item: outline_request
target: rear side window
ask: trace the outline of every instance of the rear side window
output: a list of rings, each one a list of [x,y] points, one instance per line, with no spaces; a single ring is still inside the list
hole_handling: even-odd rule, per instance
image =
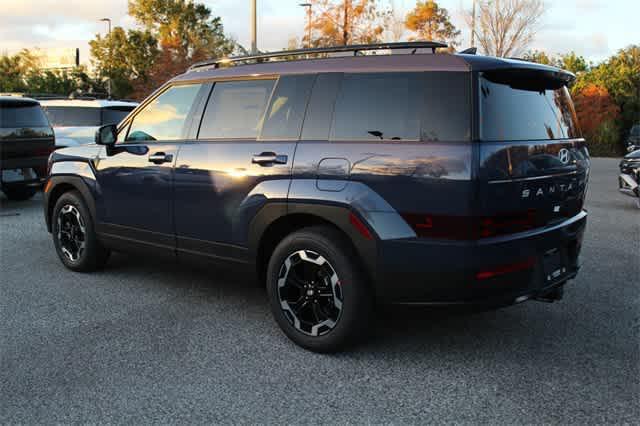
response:
[[[187,118],[202,84],[190,84],[188,85],[178,85],[169,88],[148,104],[134,117],[127,136],[126,141],[168,141],[181,139],[184,137]]]
[[[342,86],[335,105],[333,126],[330,139],[339,140],[418,140],[420,136],[420,117],[422,108],[422,73],[372,73],[370,74],[344,74]]]
[[[300,134],[308,100],[316,76],[310,75],[301,75],[299,76],[289,76],[281,77],[278,82],[265,117],[265,121],[260,138],[263,139],[298,139]]]
[[[204,113],[198,138],[202,139],[213,138],[239,138],[254,139],[258,136],[264,117],[265,111],[275,83],[275,80],[252,80],[250,81],[240,81],[220,82],[215,84]]]
[[[528,77],[524,74],[517,75],[493,74],[485,73],[480,79],[480,113],[481,139],[488,141],[509,141],[561,139],[579,137],[572,101],[566,88],[553,81],[545,81],[542,75]]]
[[[471,86],[470,73],[462,72],[426,72],[425,77],[425,104],[422,123],[421,136],[422,141],[468,141],[471,137]]]
[[[0,128],[24,128],[45,127],[49,127],[48,119],[42,110],[39,104],[35,104],[32,102],[0,102]]]

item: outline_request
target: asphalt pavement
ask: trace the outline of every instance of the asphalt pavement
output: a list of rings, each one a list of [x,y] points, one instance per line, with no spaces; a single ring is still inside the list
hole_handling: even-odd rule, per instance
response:
[[[589,216],[582,257],[584,265],[577,278],[567,286],[564,301],[552,304],[529,302],[491,312],[393,309],[378,314],[370,341],[348,352],[335,355],[312,354],[289,343],[271,318],[264,291],[232,271],[199,270],[124,254],[114,255],[104,271],[88,275],[67,271],[55,255],[50,234],[45,230],[40,197],[26,202],[10,202],[0,195],[0,423],[326,423],[539,423],[636,423],[640,421],[640,213],[632,199],[616,192],[617,159],[594,159],[587,205]]]

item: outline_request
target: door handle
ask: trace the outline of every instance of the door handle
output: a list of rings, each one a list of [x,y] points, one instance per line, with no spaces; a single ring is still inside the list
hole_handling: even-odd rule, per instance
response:
[[[163,152],[159,152],[149,155],[148,160],[148,161],[157,164],[168,163],[173,161],[173,155],[171,154],[166,154]]]
[[[274,164],[286,164],[288,160],[288,155],[279,155],[273,152],[264,152],[253,156],[252,161],[253,164],[258,164],[264,166],[270,166]]]

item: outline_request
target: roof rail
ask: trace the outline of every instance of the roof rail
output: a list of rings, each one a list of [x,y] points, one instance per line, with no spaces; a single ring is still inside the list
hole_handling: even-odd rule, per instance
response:
[[[245,62],[254,61],[258,63],[273,58],[310,55],[330,53],[347,52],[353,52],[353,56],[357,56],[359,52],[374,50],[384,50],[413,49],[412,54],[414,54],[417,49],[430,48],[434,54],[437,48],[445,48],[449,46],[443,43],[430,41],[421,41],[417,42],[400,42],[338,46],[314,48],[290,50],[286,50],[261,54],[240,56],[216,59],[199,62],[192,65],[189,70],[211,66],[217,68],[221,65],[239,62]]]

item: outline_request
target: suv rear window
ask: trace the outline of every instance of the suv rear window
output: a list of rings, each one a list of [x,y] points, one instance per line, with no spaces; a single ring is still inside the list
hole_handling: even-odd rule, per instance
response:
[[[0,128],[24,128],[49,127],[49,123],[39,104],[36,104],[32,102],[21,102],[6,102],[0,103]]]
[[[480,111],[481,139],[487,141],[512,141],[562,139],[579,137],[573,105],[567,89],[556,81],[546,81],[541,74],[530,76],[514,73],[486,73],[480,77]]]
[[[88,107],[46,106],[42,106],[54,127],[95,127],[107,124],[118,124],[134,107],[112,107],[100,108]]]

